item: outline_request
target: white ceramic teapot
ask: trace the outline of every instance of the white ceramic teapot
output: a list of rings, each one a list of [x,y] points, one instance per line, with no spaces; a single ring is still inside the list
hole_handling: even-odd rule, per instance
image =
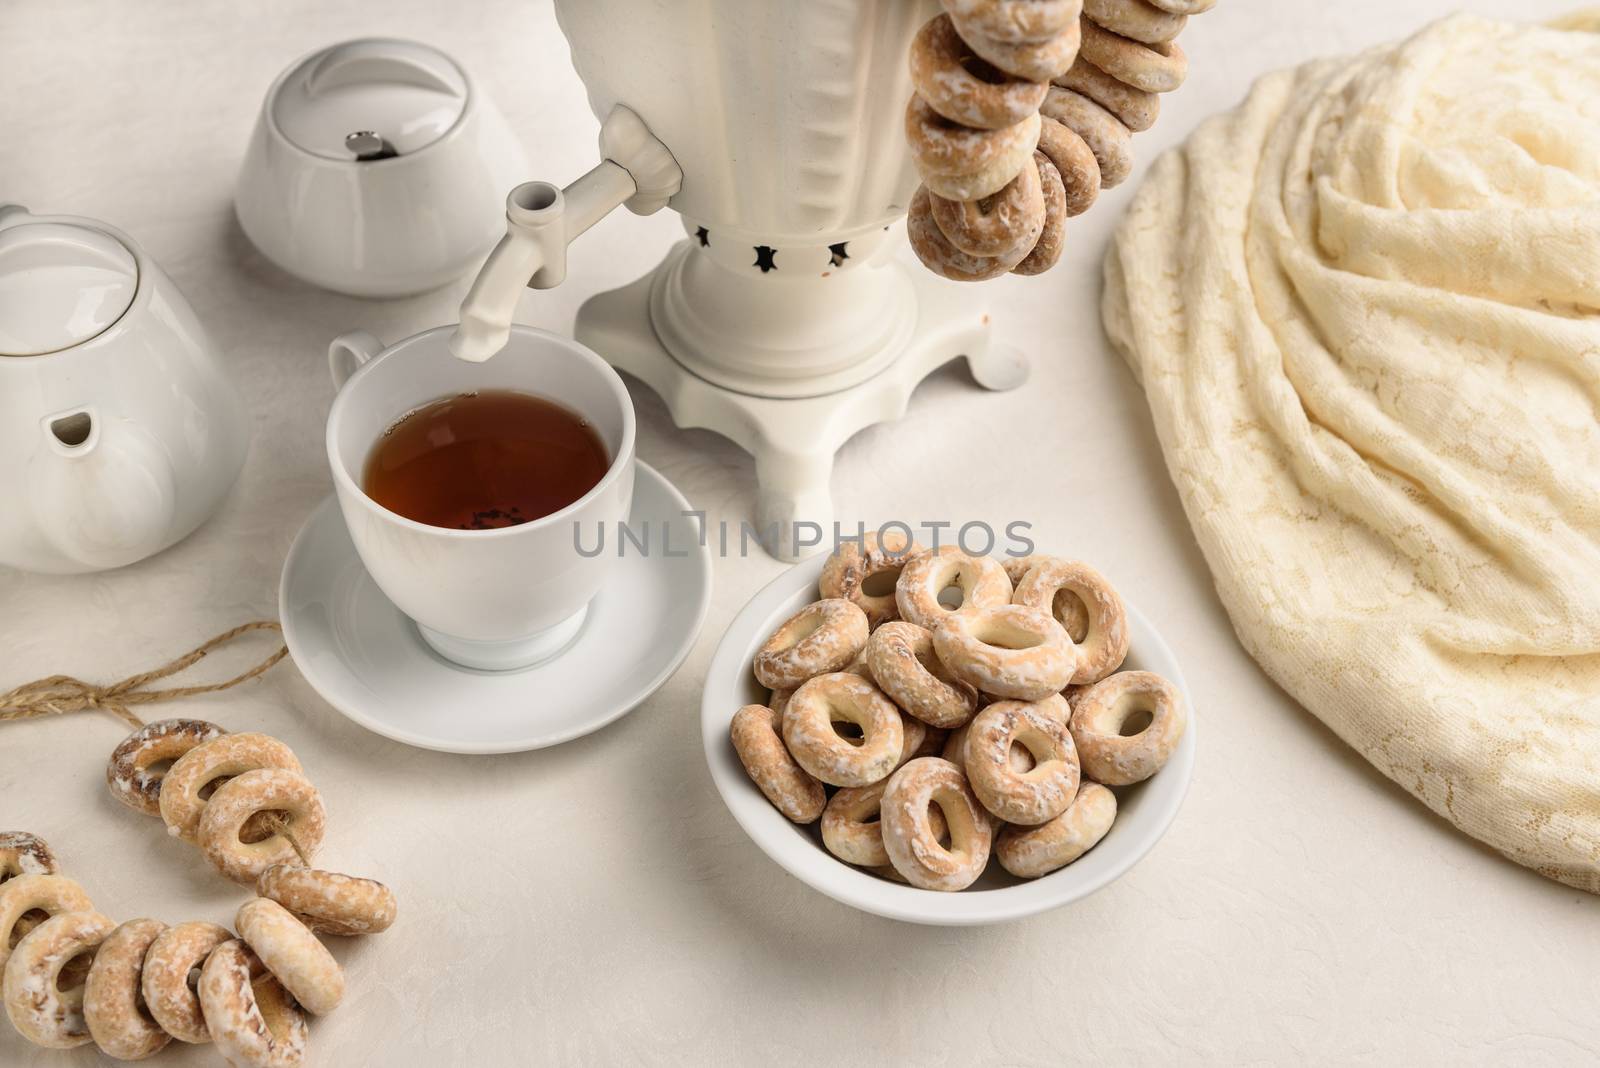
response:
[[[16,206],[0,204],[0,565],[51,573],[79,573],[124,566],[164,549],[188,535],[213,512],[241,470],[249,442],[249,416],[197,317],[170,279],[126,234],[93,219],[36,215]]]

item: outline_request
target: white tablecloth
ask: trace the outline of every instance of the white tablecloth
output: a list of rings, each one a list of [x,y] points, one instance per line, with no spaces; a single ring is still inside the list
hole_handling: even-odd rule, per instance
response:
[[[1030,520],[1042,542],[1100,565],[1158,625],[1182,659],[1205,734],[1191,795],[1166,839],[1123,880],[1068,910],[992,930],[923,930],[854,913],[790,879],[742,835],[711,788],[698,743],[699,682],[725,622],[781,566],[765,557],[718,559],[714,603],[694,654],[665,689],[613,728],[551,751],[492,758],[450,757],[397,746],[342,719],[286,664],[243,690],[166,709],[277,735],[296,749],[331,812],[323,859],[336,869],[387,879],[401,896],[401,920],[388,935],[334,945],[350,974],[346,1004],[312,1028],[314,1065],[763,1060],[772,1064],[1232,1060],[1591,1061],[1600,1054],[1600,902],[1513,866],[1434,819],[1272,686],[1237,646],[1168,482],[1138,389],[1098,328],[1099,257],[1129,190],[1122,188],[1075,225],[1064,264],[1043,278],[996,283],[996,329],[1036,356],[1035,378],[1022,394],[985,394],[956,366],[927,382],[901,423],[863,432],[840,453],[833,484],[841,518]],[[256,444],[239,487],[218,517],[175,550],[123,571],[74,579],[0,572],[0,688],[58,670],[105,681],[160,662],[236,622],[273,615],[280,563],[304,516],[330,490],[320,438],[328,402],[325,341],[356,326],[392,340],[449,319],[463,288],[383,304],[311,290],[264,263],[239,231],[229,202],[240,156],[264,87],[293,58],[325,42],[366,34],[410,35],[442,45],[479,75],[526,138],[539,176],[565,182],[592,164],[595,126],[546,3],[481,0],[228,4],[5,0],[0,5],[0,201],[103,218],[131,232],[174,277],[232,360],[255,413]],[[90,715],[0,728],[0,828],[36,830],[110,916],[229,921],[243,894],[155,824],[115,805],[102,785],[104,756],[123,733],[112,720]],[[1137,148],[1144,162],[1272,67],[1401,35],[1454,8],[1447,0],[1226,0],[1184,36],[1194,74]],[[714,519],[747,516],[755,493],[749,458],[715,434],[674,430],[659,400],[637,387],[641,452]],[[573,248],[567,285],[523,298],[522,320],[565,332],[581,299],[645,272],[679,232],[673,215],[610,217]],[[91,1064],[96,1054],[36,1051],[0,1026],[0,1064]],[[1466,0],[1480,13],[1557,14],[1561,0]],[[1011,455],[1017,425],[1035,427],[1028,455]],[[183,1049],[159,1063],[209,1063],[213,1053]],[[1061,470],[1054,494],[1037,496],[1038,470]],[[207,668],[244,662],[260,645]]]

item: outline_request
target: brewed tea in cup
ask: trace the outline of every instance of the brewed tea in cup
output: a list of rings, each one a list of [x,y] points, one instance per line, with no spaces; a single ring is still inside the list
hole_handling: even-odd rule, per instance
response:
[[[635,419],[631,400],[618,374],[588,347],[547,332],[516,325],[503,352],[481,364],[452,357],[447,346],[452,327],[439,327],[386,347],[364,331],[343,335],[329,346],[330,367],[340,388],[329,415],[326,441],[340,512],[367,573],[393,604],[414,622],[428,647],[455,664],[487,671],[523,668],[559,653],[578,635],[591,601],[615,569],[616,555],[580,553],[578,532],[625,523],[631,508],[635,468]]]

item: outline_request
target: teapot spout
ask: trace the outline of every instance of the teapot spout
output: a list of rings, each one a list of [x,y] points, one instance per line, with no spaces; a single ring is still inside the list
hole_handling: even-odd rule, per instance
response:
[[[0,228],[10,225],[14,225],[22,221],[22,217],[30,214],[27,208],[19,204],[7,203],[0,203]]]
[[[682,174],[674,159],[631,110],[618,105],[608,117],[601,131],[601,147],[605,160],[562,190],[549,182],[531,181],[515,187],[507,198],[507,231],[481,268],[460,308],[460,323],[448,342],[454,356],[473,362],[483,362],[498,353],[507,342],[517,302],[524,288],[549,289],[565,281],[567,245],[616,208],[625,205],[638,214],[649,214],[660,209],[681,185]]]

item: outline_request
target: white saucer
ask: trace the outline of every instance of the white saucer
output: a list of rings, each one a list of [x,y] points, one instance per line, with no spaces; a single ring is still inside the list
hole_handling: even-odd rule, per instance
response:
[[[572,645],[554,658],[516,672],[478,672],[448,663],[425,645],[415,626],[379,590],[360,562],[332,495],[313,512],[289,550],[280,585],[280,616],[287,647],[305,678],[339,712],[372,731],[410,745],[447,752],[481,754],[521,751],[551,746],[597,730],[629,712],[662,685],[685,659],[703,623],[711,595],[711,559],[682,495],[653,468],[639,462],[629,525],[640,530],[649,523],[651,555],[644,556],[630,544],[607,587],[595,598]],[[661,552],[663,526],[670,529],[671,556]],[[616,548],[608,531],[607,552]]]

